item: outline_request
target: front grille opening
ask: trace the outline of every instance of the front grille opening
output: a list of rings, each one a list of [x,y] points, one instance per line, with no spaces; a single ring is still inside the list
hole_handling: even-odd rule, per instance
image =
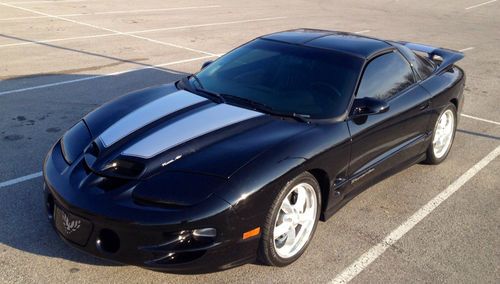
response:
[[[119,250],[120,246],[120,240],[117,234],[113,231],[109,229],[102,229],[100,232],[98,237],[96,241],[96,245],[98,249],[104,252],[109,253],[115,253]]]
[[[119,159],[114,161],[109,164],[102,170],[105,175],[123,177],[136,177],[140,175],[144,171],[145,167],[142,163],[135,161],[128,160],[124,159]]]
[[[94,140],[89,147],[87,151],[87,153],[88,153],[96,157],[98,157],[100,152],[100,150],[96,142]]]
[[[201,257],[212,247],[216,245],[216,229],[212,228],[199,228],[201,229],[185,230],[173,233],[168,233],[166,231],[163,235],[165,242],[160,244],[142,247],[139,250],[152,253],[154,260],[150,260],[145,264],[156,265],[161,265],[185,263],[193,261]]]

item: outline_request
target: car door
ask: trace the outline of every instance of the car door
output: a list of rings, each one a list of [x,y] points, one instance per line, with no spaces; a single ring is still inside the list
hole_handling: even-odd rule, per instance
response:
[[[347,123],[351,134],[352,142],[351,159],[348,172],[350,183],[347,192],[359,187],[371,184],[377,179],[393,170],[397,169],[412,161],[424,151],[424,141],[426,137],[426,131],[430,116],[429,108],[430,96],[428,92],[416,82],[416,77],[409,63],[398,51],[394,50],[373,58],[366,66],[356,95],[356,99],[367,97],[385,101],[389,107],[387,112],[349,118]]]

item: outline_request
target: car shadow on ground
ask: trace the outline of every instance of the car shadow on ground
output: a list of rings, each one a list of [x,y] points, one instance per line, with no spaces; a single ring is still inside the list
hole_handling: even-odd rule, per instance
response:
[[[144,69],[111,76],[88,75],[50,74],[11,79],[0,81],[0,92],[4,92],[24,88],[34,87],[53,82],[70,82],[36,90],[34,94],[23,92],[6,94],[0,97],[3,115],[0,115],[2,131],[0,138],[0,155],[5,156],[0,163],[0,183],[41,170],[43,161],[50,146],[57,141],[66,129],[95,107],[124,94],[140,89],[172,82],[184,76],[184,73],[166,69],[145,68]],[[80,263],[103,266],[115,266],[120,265],[88,255],[65,243],[57,234],[48,220],[42,193],[43,179],[40,177],[0,188],[0,244],[10,248],[41,256],[64,259]],[[56,125],[61,131],[46,131],[49,125]],[[10,249],[0,246],[0,254]],[[52,115],[46,116],[47,108],[51,109]],[[19,109],[25,111],[24,115],[19,114]],[[96,79],[79,80],[98,76]],[[40,122],[34,117],[41,117]],[[29,151],[22,150],[29,147]],[[33,117],[32,121],[28,116]]]
[[[457,129],[457,132],[463,133],[469,135],[477,136],[480,137],[487,138],[495,140],[500,140],[500,137],[477,132],[461,129]]]
[[[76,262],[95,265],[108,266],[118,265],[111,262],[102,260],[92,256],[87,255],[68,245],[62,240],[59,237],[49,222],[45,211],[42,191],[42,178],[33,180],[0,189],[0,198],[2,205],[0,212],[1,220],[0,243],[15,249],[38,255],[56,258],[60,258]]]

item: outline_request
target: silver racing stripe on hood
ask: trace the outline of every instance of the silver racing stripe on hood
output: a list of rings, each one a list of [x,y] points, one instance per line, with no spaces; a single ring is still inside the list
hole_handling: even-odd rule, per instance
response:
[[[178,91],[173,93],[152,101],[128,114],[119,120],[103,132],[99,137],[104,146],[108,147],[137,130],[165,116],[187,107],[206,100],[207,99],[183,90]]]
[[[193,139],[236,123],[260,116],[265,114],[254,111],[226,104],[219,104],[203,110],[181,119],[142,139],[125,150],[122,154],[128,156],[133,156],[143,158],[150,158],[162,152]]]

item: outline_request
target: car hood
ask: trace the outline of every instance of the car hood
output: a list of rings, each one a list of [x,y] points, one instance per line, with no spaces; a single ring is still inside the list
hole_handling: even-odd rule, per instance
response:
[[[274,146],[307,129],[312,126],[289,119],[283,119],[252,110],[224,103],[218,104],[203,97],[184,90],[179,90],[172,84],[152,88],[127,95],[105,105],[88,114],[83,120],[89,129],[93,141],[85,150],[84,156],[87,166],[95,172],[105,175],[133,179],[146,179],[169,172],[189,172],[229,179],[235,172],[260,154]]]

